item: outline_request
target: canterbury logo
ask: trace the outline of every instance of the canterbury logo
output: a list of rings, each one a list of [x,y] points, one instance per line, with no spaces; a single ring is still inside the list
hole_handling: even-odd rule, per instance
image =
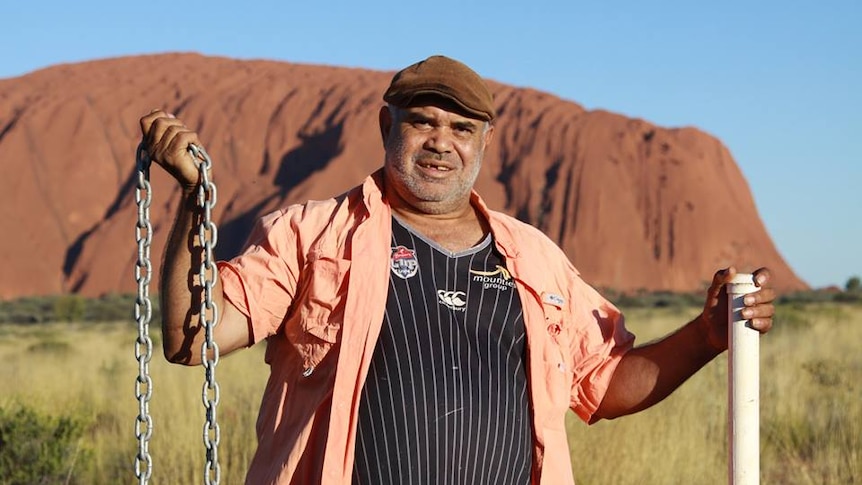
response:
[[[471,274],[482,276],[488,276],[486,277],[494,276],[499,274],[502,278],[506,280],[510,280],[511,276],[508,270],[500,265],[496,265],[496,271],[482,271],[470,270]]]
[[[451,309],[456,310],[466,310],[466,299],[465,301],[466,293],[460,291],[437,290],[438,301]]]

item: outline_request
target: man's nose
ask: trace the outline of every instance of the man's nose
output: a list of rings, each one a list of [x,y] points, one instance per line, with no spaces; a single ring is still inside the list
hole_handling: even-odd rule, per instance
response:
[[[452,151],[452,145],[451,134],[444,128],[436,128],[430,132],[424,143],[424,148],[435,153],[447,153]]]

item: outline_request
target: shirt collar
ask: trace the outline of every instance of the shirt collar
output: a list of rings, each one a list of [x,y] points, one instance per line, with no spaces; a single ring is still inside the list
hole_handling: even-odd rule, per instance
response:
[[[478,209],[488,222],[497,247],[506,258],[517,258],[520,253],[514,243],[512,235],[512,225],[506,222],[501,213],[491,210],[474,188],[471,192],[470,199],[471,204]],[[362,186],[363,202],[369,214],[374,214],[375,210],[386,204],[383,197],[383,188],[384,180],[382,167],[365,179]]]
[[[383,196],[383,169],[382,167],[368,176],[363,183],[362,190],[363,202],[368,213],[371,214],[377,209],[384,205]]]
[[[471,193],[471,204],[478,209],[488,222],[497,247],[503,255],[509,258],[517,258],[520,254],[514,242],[512,235],[512,225],[507,222],[501,213],[490,210],[484,201],[474,189]]]

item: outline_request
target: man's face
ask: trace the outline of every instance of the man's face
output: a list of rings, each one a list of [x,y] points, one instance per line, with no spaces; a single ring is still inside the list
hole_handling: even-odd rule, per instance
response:
[[[395,196],[416,210],[430,214],[448,214],[469,205],[470,192],[478,175],[486,145],[490,142],[493,128],[481,120],[473,119],[445,109],[445,105],[426,105],[406,108],[393,108],[394,113],[385,108],[381,113],[381,125],[386,153],[385,171],[387,188],[390,197]]]

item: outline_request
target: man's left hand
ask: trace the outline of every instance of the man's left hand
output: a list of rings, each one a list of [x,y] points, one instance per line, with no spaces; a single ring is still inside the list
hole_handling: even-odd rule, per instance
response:
[[[725,351],[728,347],[728,308],[729,300],[727,290],[727,285],[737,273],[736,268],[730,267],[716,272],[708,290],[703,312],[700,319],[701,329],[709,345],[717,351]],[[773,303],[776,295],[774,290],[770,285],[771,274],[767,268],[760,268],[753,273],[754,282],[760,288],[756,292],[746,295],[743,300],[745,307],[742,311],[742,316],[751,321],[751,327],[757,330],[762,334],[766,333],[772,328],[775,309]]]

